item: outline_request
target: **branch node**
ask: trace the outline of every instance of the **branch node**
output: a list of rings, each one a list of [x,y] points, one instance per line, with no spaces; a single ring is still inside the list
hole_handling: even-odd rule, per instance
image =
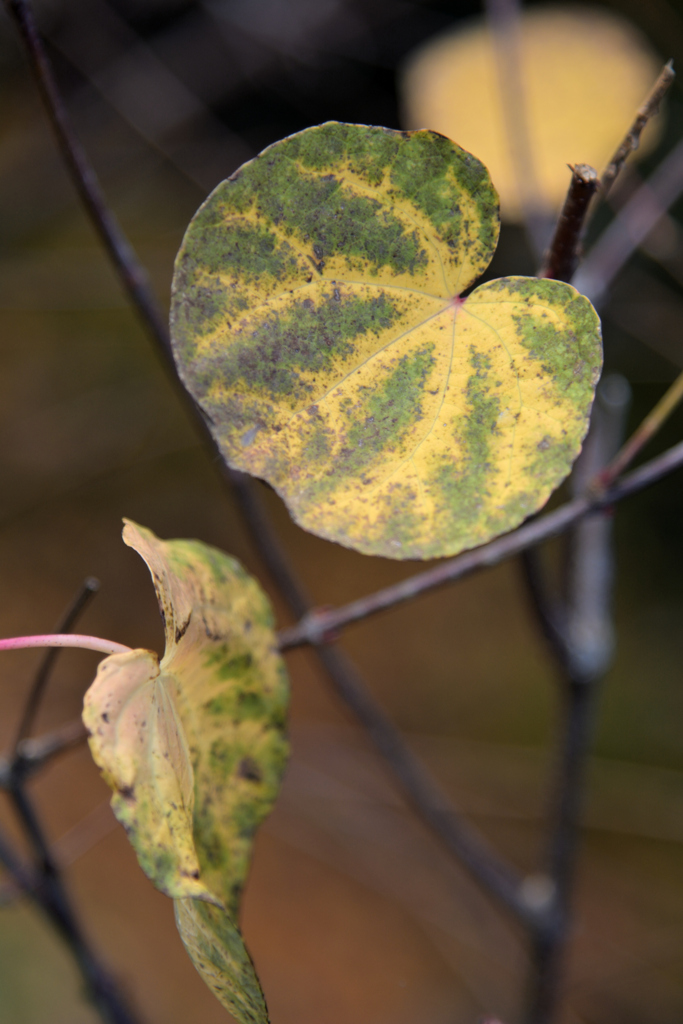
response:
[[[574,166],[568,165],[572,173],[567,195],[539,276],[568,282],[573,275],[581,254],[581,237],[584,223],[590,202],[600,185],[597,173],[594,168],[586,164],[578,164]]]

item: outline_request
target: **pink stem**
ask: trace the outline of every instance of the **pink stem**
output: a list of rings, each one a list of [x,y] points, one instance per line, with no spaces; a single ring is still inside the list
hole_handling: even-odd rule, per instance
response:
[[[36,647],[63,647],[82,648],[96,651],[106,654],[114,654],[130,652],[132,649],[124,645],[108,640],[86,635],[72,634],[46,634],[42,635],[16,637],[0,640],[0,651]]]

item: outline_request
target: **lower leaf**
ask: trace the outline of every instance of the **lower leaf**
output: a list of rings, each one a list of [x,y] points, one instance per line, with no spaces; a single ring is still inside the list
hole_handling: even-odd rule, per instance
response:
[[[268,1024],[264,995],[238,927],[240,901],[249,866],[255,832],[272,807],[278,793],[288,754],[285,726],[288,689],[284,664],[278,653],[271,608],[261,588],[232,557],[197,541],[162,541],[143,528],[127,522],[123,539],[143,557],[151,572],[165,624],[166,650],[161,663],[153,652],[138,650],[105,658],[85,699],[84,718],[93,757],[113,791],[112,808],[126,830],[143,869],[158,888],[175,899],[177,924],[185,947],[204,980],[221,1002],[241,1024]]]

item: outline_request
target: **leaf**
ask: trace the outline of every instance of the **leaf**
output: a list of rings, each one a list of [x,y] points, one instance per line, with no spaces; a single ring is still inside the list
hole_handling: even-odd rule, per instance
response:
[[[287,693],[286,671],[277,651],[270,606],[259,586],[234,559],[200,542],[185,540],[161,541],[150,531],[126,521],[123,540],[143,557],[151,572],[165,624],[166,648],[161,664],[151,651],[138,650],[105,658],[86,696],[83,716],[93,757],[113,791],[112,808],[127,832],[142,868],[159,889],[175,899],[176,918],[183,942],[203,978],[222,1003],[242,1024],[266,1024],[268,1017],[260,986],[237,925],[240,897],[247,874],[254,833],[273,805],[283,774],[288,748],[284,733]]]
[[[662,62],[633,24],[610,12],[587,7],[565,8],[560,5],[523,10],[521,17],[521,72],[525,101],[524,120],[533,157],[539,207],[552,213],[561,206],[569,184],[567,164],[588,163],[600,173],[607,164],[657,76]],[[503,220],[518,221],[521,216],[521,204],[510,151],[510,137],[501,97],[499,73],[490,31],[480,17],[430,39],[409,57],[402,77],[403,119],[408,127],[429,126],[477,153],[487,166],[499,192]],[[661,116],[646,127],[636,159],[651,151],[661,132]]]
[[[215,190],[190,224],[176,263],[172,315],[173,346],[184,383],[202,407],[228,464],[266,479],[282,495],[296,521],[313,532],[363,552],[398,558],[423,558],[453,554],[511,528],[540,506],[569,470],[584,436],[601,360],[599,322],[591,305],[568,284],[515,277],[481,286],[465,300],[458,299],[490,261],[498,235],[497,199],[483,164],[450,141],[429,131],[402,133],[330,122],[272,145]]]

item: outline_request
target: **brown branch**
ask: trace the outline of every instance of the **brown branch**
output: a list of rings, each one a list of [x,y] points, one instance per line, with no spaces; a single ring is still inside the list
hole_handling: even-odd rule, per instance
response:
[[[649,120],[658,112],[662,100],[675,78],[675,73],[673,69],[673,61],[669,60],[664,66],[646,99],[636,113],[634,120],[601,176],[600,197],[606,197],[619,174],[628,156],[639,147],[641,134]]]
[[[412,807],[429,827],[488,894],[494,896],[523,923],[535,930],[543,930],[546,926],[546,915],[525,902],[521,876],[501,859],[478,832],[454,808],[436,781],[412,751],[400,733],[371,694],[344,653],[332,645],[317,645],[315,652],[326,670],[337,692],[365,728],[374,746],[389,766]]]
[[[615,479],[620,476],[645,446],[657,433],[683,399],[683,373],[681,373],[667,390],[664,395],[644,419],[605,469],[598,474],[592,486],[599,491],[611,486]]]
[[[613,572],[612,532],[614,515],[608,510],[581,518],[570,531],[563,615],[563,649],[553,648],[561,687],[560,747],[548,806],[550,827],[543,869],[550,885],[555,912],[554,927],[535,935],[533,942],[534,971],[529,986],[529,1007],[526,1024],[548,1024],[554,1017],[561,990],[561,980],[570,930],[572,894],[586,763],[600,684],[614,653],[611,607]],[[583,493],[620,444],[631,391],[623,377],[609,374],[598,386],[590,430],[571,477],[573,493]]]
[[[37,884],[33,876],[27,876],[25,869],[6,844],[0,849],[0,858],[25,893],[33,899],[49,918],[69,948],[80,970],[91,999],[104,1020],[110,1024],[136,1024],[137,1018],[127,1004],[116,982],[100,964],[93,952],[70,903],[59,872],[33,807],[23,787],[10,789],[10,797],[40,862],[40,880]]]
[[[587,254],[572,281],[575,287],[595,304],[599,303],[615,276],[669,208],[683,193],[683,142],[679,142],[621,209],[618,214],[601,235]]]
[[[599,184],[596,172],[590,165],[580,164],[570,168],[572,173],[566,197],[542,266],[538,269],[538,276],[568,282],[575,271],[581,252],[581,239],[584,223],[591,200]],[[532,610],[543,635],[557,661],[563,668],[567,667],[570,657],[567,629],[567,611],[560,596],[552,594],[545,578],[538,546],[525,549],[521,554],[521,564],[523,577]]]
[[[347,625],[360,621],[439,587],[456,581],[519,554],[525,549],[564,532],[588,513],[607,507],[649,486],[683,466],[683,441],[619,481],[601,495],[587,494],[574,499],[554,511],[525,524],[513,532],[498,538],[479,548],[466,552],[421,573],[336,609],[310,611],[297,625],[279,631],[279,646],[282,651],[298,646],[324,642],[326,636],[334,635]]]
[[[570,168],[572,175],[566,198],[556,226],[554,234],[538,276],[567,282],[571,280],[580,258],[580,248],[582,231],[590,202],[599,186],[596,170],[587,164],[578,164]]]
[[[55,758],[81,744],[88,737],[81,720],[77,719],[35,739],[26,739],[21,742],[12,757],[0,759],[0,788],[9,788],[12,779],[25,780],[40,771],[44,766]]]
[[[64,107],[47,54],[37,29],[31,5],[27,0],[5,0],[6,5],[20,31],[33,74],[60,150],[75,187],[103,244],[116,268],[118,274],[145,328],[153,334],[157,343],[168,350],[169,345],[164,316],[151,290],[146,272],[108,206],[95,171],[81,147]]]
[[[61,869],[67,868],[110,834],[119,825],[113,814],[110,801],[105,799],[82,818],[56,841],[50,846],[51,856]],[[41,876],[34,871],[33,867],[27,864],[23,868],[25,885],[21,887],[11,874],[0,886],[0,908],[16,901],[38,889],[41,884]]]
[[[311,602],[302,585],[293,573],[286,556],[273,531],[258,493],[253,479],[244,473],[223,464],[225,477],[231,485],[245,523],[252,537],[256,550],[294,617],[298,618],[306,614],[311,606]]]

